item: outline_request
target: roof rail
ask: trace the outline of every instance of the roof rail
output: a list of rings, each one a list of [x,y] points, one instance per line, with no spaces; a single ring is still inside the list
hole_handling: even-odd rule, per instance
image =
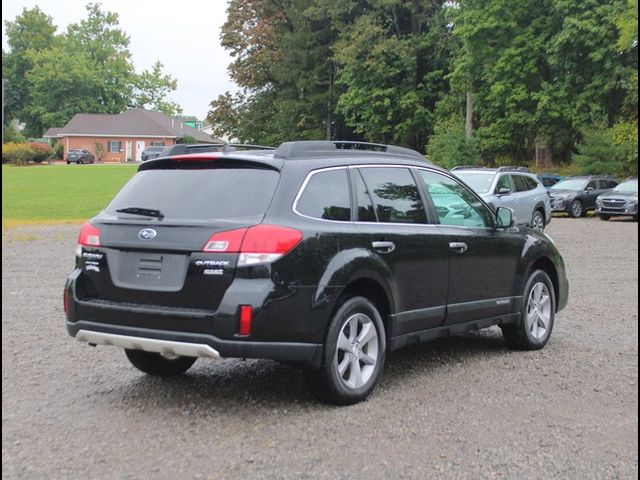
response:
[[[252,144],[232,143],[228,143],[223,145],[223,152],[228,152],[237,150],[239,148],[249,150],[274,150],[276,147],[257,145]]]
[[[498,171],[517,171],[521,172],[530,173],[530,171],[527,167],[519,166],[500,166],[502,167],[498,167]]]
[[[417,151],[407,148],[389,145],[364,142],[348,141],[336,141],[325,140],[321,141],[303,141],[283,142],[276,150],[274,156],[277,158],[315,157],[322,153],[328,153],[333,155],[340,154],[354,154],[354,152],[364,152],[368,151],[373,152],[391,154],[415,159],[428,162],[426,158]]]
[[[461,166],[456,166],[451,169],[450,171],[453,171],[465,169],[476,169],[487,168],[487,167],[475,165],[459,165]]]

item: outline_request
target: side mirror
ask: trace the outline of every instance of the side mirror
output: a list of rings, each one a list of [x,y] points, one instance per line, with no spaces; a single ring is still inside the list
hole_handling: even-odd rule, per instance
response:
[[[497,226],[500,228],[508,228],[512,227],[514,223],[513,218],[513,212],[510,208],[504,207],[498,207],[496,211]]]
[[[593,187],[588,187],[584,190],[587,191],[592,191],[596,189]]]
[[[510,189],[506,187],[501,187],[497,189],[497,194],[500,195],[506,195],[511,193]]]

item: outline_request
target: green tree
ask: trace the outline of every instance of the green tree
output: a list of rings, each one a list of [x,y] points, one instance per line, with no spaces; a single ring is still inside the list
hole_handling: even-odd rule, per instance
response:
[[[146,108],[159,111],[167,115],[172,116],[182,113],[182,108],[176,103],[166,99],[167,95],[177,89],[177,80],[170,75],[163,72],[163,64],[157,60],[150,70],[145,70],[136,77],[132,105],[135,108]]]
[[[334,48],[335,56],[338,63],[338,83],[345,89],[338,102],[339,110],[345,116],[347,125],[366,138],[373,141],[396,143],[423,150],[427,137],[433,130],[434,119],[432,113],[437,102],[447,90],[445,76],[448,70],[449,46],[445,2],[438,1],[422,2],[406,2],[398,0],[378,0],[366,2],[365,12],[344,28]]]
[[[18,118],[26,122],[29,128],[29,111],[32,101],[26,79],[28,72],[34,67],[29,56],[35,53],[45,51],[52,46],[56,29],[51,17],[47,15],[36,6],[32,9],[23,9],[22,14],[18,16],[12,21],[5,21],[7,40],[10,51],[2,53],[4,88],[4,120],[6,126],[12,120]],[[28,128],[26,134],[39,133]]]

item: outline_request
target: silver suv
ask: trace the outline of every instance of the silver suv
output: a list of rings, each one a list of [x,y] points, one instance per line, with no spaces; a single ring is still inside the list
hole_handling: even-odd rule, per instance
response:
[[[454,167],[451,171],[481,196],[492,208],[507,207],[513,211],[515,223],[530,226],[536,230],[541,231],[551,222],[551,208],[550,199],[546,189],[535,176],[524,167],[504,167],[494,168],[472,167]]]

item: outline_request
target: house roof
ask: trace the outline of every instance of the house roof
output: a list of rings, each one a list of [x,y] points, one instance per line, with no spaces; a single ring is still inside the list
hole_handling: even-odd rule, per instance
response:
[[[178,138],[188,135],[194,137],[198,142],[207,143],[219,143],[220,141],[199,130],[184,124],[181,120],[170,117],[160,112],[140,109],[135,109],[116,114],[76,114],[62,129],[50,128],[45,136],[51,137],[74,136],[114,136],[157,137]]]

